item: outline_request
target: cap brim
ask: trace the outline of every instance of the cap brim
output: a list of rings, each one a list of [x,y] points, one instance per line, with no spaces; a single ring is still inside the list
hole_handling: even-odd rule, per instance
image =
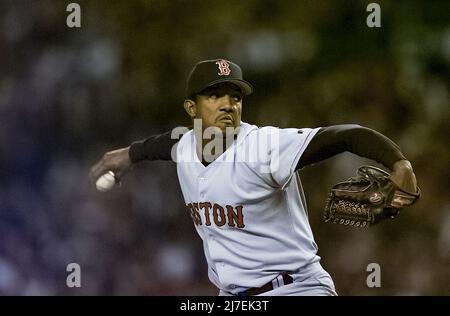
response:
[[[222,78],[224,79],[219,79],[211,82],[206,86],[201,90],[203,90],[216,84],[224,82],[229,82],[234,84],[238,86],[241,90],[244,96],[245,95],[249,95],[253,92],[253,88],[251,84],[244,80],[240,79],[236,79]]]

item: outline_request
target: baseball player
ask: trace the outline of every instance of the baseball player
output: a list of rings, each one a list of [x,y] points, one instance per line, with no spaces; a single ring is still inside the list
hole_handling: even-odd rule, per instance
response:
[[[188,77],[184,105],[186,112],[193,119],[194,128],[177,134],[174,130],[133,143],[128,147],[108,152],[103,157],[91,170],[91,177],[94,181],[108,171],[113,171],[118,182],[134,163],[144,160],[174,160],[177,164],[178,177],[188,212],[203,243],[210,281],[220,290],[219,295],[336,295],[334,284],[329,274],[323,269],[308,219],[303,191],[296,170],[346,151],[375,160],[391,170],[390,178],[398,187],[407,192],[417,192],[417,183],[411,164],[392,141],[374,130],[357,125],[339,125],[316,128],[293,128],[259,127],[242,121],[241,116],[243,97],[252,93],[253,89],[250,83],[244,80],[241,69],[236,63],[222,59],[202,61],[196,64]]]

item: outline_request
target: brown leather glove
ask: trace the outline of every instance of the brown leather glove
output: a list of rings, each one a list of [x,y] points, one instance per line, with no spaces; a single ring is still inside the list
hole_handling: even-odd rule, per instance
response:
[[[324,221],[328,222],[357,227],[365,227],[376,224],[385,219],[397,217],[400,209],[414,204],[420,198],[420,190],[418,187],[415,193],[406,192],[399,188],[391,179],[389,173],[381,169],[371,166],[363,166],[358,169],[357,176],[336,184],[330,189],[324,213]]]

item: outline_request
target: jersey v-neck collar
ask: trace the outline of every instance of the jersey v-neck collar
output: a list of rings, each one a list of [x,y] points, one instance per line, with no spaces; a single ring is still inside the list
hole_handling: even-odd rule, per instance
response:
[[[236,140],[218,157],[208,164],[206,165],[202,162],[198,156],[197,149],[196,151],[197,145],[197,140],[194,133],[192,133],[194,150],[195,150],[194,158],[196,163],[200,164],[200,165],[203,170],[207,170],[212,166],[216,164],[227,160],[226,157],[231,154],[234,154],[236,148],[245,138],[252,130],[257,129],[257,126],[246,123],[241,121],[240,129]],[[232,161],[234,160],[229,160]]]

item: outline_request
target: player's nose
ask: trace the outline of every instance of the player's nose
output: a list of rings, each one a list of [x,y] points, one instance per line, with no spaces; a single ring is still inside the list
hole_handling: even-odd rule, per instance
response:
[[[232,96],[228,95],[230,94],[226,94],[220,99],[222,99],[220,105],[220,110],[221,110],[229,112],[234,111],[235,107],[236,107],[236,103]]]

